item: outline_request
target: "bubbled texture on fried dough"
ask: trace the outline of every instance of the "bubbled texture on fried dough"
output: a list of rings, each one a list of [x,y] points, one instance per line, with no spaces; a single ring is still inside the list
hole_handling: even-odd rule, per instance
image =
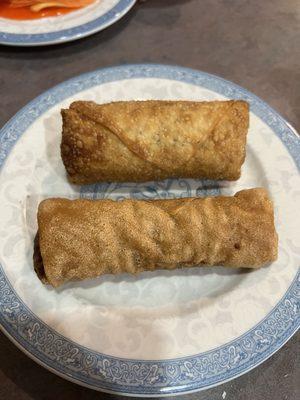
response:
[[[63,126],[61,149],[62,158],[71,182],[78,184],[94,183],[100,181],[136,181],[159,180],[171,177],[220,179],[235,180],[239,178],[245,157],[246,138],[249,122],[249,107],[245,101],[223,101],[203,102],[181,101],[139,101],[117,102],[100,105],[91,102],[79,101],[71,104],[69,109],[62,110]]]
[[[201,264],[256,268],[277,258],[277,236],[274,225],[273,206],[264,188],[240,191],[233,197],[188,198],[184,199],[143,201],[139,200],[126,200],[118,202],[110,200],[83,200],[49,199],[42,202],[38,209],[39,245],[40,257],[34,258],[43,262],[43,272],[40,265],[35,265],[41,279],[54,286],[58,286],[68,281],[96,277],[103,274],[134,273],[150,270],[196,266]]]

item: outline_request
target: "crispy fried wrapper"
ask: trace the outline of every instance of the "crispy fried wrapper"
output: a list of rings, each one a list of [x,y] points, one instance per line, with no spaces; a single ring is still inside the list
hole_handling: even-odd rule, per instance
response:
[[[47,199],[40,203],[38,211],[38,234],[35,242],[34,263],[36,272],[42,281],[57,287],[69,281],[96,277],[104,274],[137,273],[148,270],[181,268],[205,265],[220,265],[232,267],[241,267],[256,268],[277,259],[277,236],[274,224],[273,206],[265,189],[240,190],[234,197],[185,198],[170,200],[154,200],[150,201],[134,200],[113,201],[109,200],[87,200]]]
[[[222,180],[235,180],[239,178],[245,157],[246,138],[249,124],[249,105],[243,101],[221,101],[203,102],[181,101],[137,101],[117,102],[99,105],[92,102],[78,101],[71,104],[70,108],[62,110],[63,125],[61,149],[62,158],[70,181],[75,184],[89,184],[104,181],[129,181],[133,182],[165,179],[169,177],[194,178],[202,178]]]

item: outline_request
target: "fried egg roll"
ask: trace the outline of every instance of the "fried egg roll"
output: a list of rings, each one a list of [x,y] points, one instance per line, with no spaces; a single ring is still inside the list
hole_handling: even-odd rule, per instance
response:
[[[70,181],[75,184],[89,184],[104,181],[139,181],[160,180],[171,177],[188,178],[203,178],[221,180],[238,180],[245,157],[246,138],[249,122],[249,105],[244,101],[232,101],[197,102],[187,101],[126,101],[99,105],[92,102],[80,101],[72,103],[69,109],[62,110],[63,128],[62,132],[61,155]]]
[[[138,273],[149,270],[182,268],[205,265],[220,265],[232,267],[241,267],[256,268],[277,259],[277,236],[274,224],[273,206],[265,189],[240,190],[234,197],[185,198],[168,200],[153,200],[149,201],[135,200],[114,201],[110,200],[70,200],[59,198],[47,199],[40,203],[38,211],[38,232],[35,243],[34,260],[35,269],[42,281],[56,287],[70,281],[96,277],[103,274]]]

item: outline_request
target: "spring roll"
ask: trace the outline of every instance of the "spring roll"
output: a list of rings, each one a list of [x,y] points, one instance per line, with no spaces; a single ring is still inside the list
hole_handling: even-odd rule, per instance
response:
[[[160,180],[170,177],[215,179],[220,180],[236,180],[240,177],[242,164],[245,158],[245,149],[249,120],[249,107],[245,101],[223,101],[203,102],[181,101],[137,101],[117,102],[99,105],[92,102],[78,101],[71,104],[70,108],[62,110],[63,127],[61,149],[61,155],[70,181],[75,184],[89,184],[104,181],[139,181]]]
[[[69,281],[96,277],[104,274],[137,273],[148,270],[171,269],[204,265],[219,265],[237,267],[256,268],[277,259],[277,236],[274,225],[273,207],[266,191],[259,188],[241,191],[232,197],[188,198],[146,201],[138,200],[125,200],[117,202],[110,200],[87,200],[47,199],[40,203],[38,211],[38,232],[35,243],[34,260],[35,269],[42,281],[56,287]]]

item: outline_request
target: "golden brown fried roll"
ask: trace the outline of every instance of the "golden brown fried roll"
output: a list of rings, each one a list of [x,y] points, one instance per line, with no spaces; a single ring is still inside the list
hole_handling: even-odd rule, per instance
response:
[[[76,184],[84,184],[102,181],[138,181],[157,180],[173,177],[235,180],[239,178],[245,157],[246,138],[249,122],[249,107],[245,101],[224,101],[202,102],[180,101],[139,101],[117,102],[100,105],[90,102],[79,101],[71,104],[69,109],[62,110],[63,125],[61,153],[70,181]]]
[[[36,272],[43,281],[56,287],[68,281],[96,277],[103,274],[138,273],[142,271],[160,269],[171,269],[196,266],[201,264],[256,268],[277,258],[277,236],[274,225],[273,207],[267,193],[264,189],[241,190],[233,197],[188,198],[183,199],[142,201],[138,200],[126,200],[118,202],[110,200],[82,200],[50,199],[44,201],[39,205],[38,216],[38,234],[36,240],[34,260]]]

